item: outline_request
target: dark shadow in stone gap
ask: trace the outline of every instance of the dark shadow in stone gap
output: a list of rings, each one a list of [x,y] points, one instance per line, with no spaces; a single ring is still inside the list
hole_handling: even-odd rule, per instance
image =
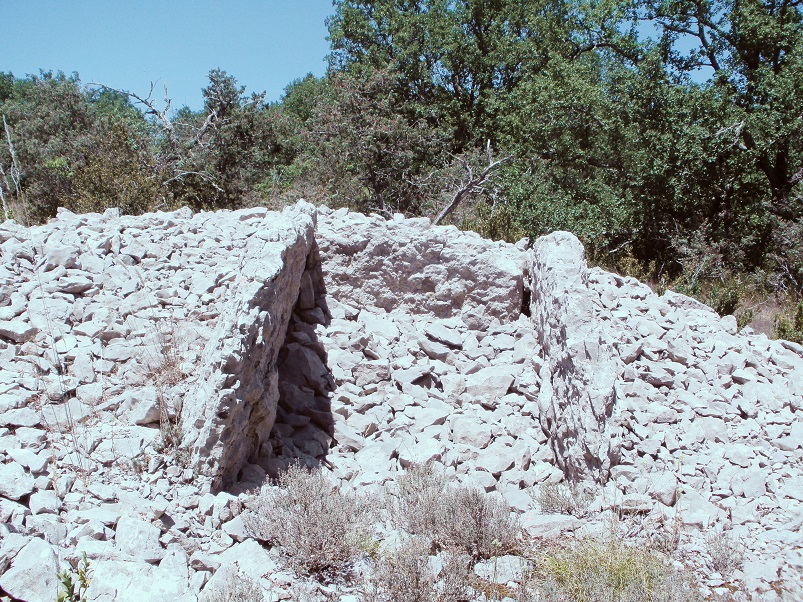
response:
[[[527,317],[531,317],[531,300],[532,294],[530,288],[525,285],[523,289],[522,300],[521,314]]]
[[[234,488],[251,490],[265,482],[266,478],[275,479],[291,465],[296,464],[314,468],[324,463],[334,439],[334,421],[331,408],[331,397],[335,387],[334,379],[327,365],[327,355],[323,345],[318,339],[315,330],[317,325],[328,326],[331,317],[326,301],[326,290],[321,271],[319,252],[317,246],[308,255],[306,269],[301,279],[298,298],[289,320],[284,343],[277,358],[279,398],[276,417],[268,441],[263,444],[255,464],[267,474],[261,474],[258,468],[247,466],[239,476],[241,482]]]

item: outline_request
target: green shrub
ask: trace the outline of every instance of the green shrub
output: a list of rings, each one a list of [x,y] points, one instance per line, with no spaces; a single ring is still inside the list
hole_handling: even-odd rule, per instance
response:
[[[551,513],[568,514],[578,516],[583,516],[593,498],[576,484],[558,483],[544,483],[536,490],[530,490],[531,496],[539,506],[542,512]]]
[[[441,516],[446,512],[442,502],[448,488],[447,482],[444,475],[436,471],[431,464],[413,465],[396,480],[397,490],[393,502],[392,520],[397,527],[412,535],[426,535],[433,537],[446,517]]]
[[[699,594],[683,575],[677,572],[663,555],[648,548],[630,546],[616,538],[604,542],[586,538],[570,546],[546,551],[538,560],[522,600],[538,600],[542,602],[555,602],[567,600],[574,602],[596,602],[602,600],[610,602],[689,602],[701,599]]]
[[[774,326],[773,334],[775,338],[788,340],[799,343],[803,343],[803,301],[796,304],[791,315],[781,313],[776,316]]]
[[[91,582],[91,576],[92,570],[85,551],[82,559],[74,576],[71,572],[65,570],[59,573],[59,578],[62,588],[57,597],[57,602],[83,602],[87,599],[86,594],[88,588]]]
[[[448,484],[443,476],[430,465],[412,466],[397,482],[398,488],[394,506],[393,519],[397,526],[414,535],[426,535],[437,546],[470,554],[476,560],[510,552],[518,547],[517,538],[520,530],[517,520],[511,516],[509,507],[504,501],[477,488],[469,486]]]
[[[714,532],[706,538],[707,550],[711,558],[709,565],[712,569],[719,573],[726,578],[730,576],[735,570],[741,568],[744,560],[744,550],[742,545],[728,534],[723,532]]]
[[[469,583],[469,559],[464,555],[443,554],[441,567],[438,571],[429,560],[429,544],[426,539],[415,537],[403,541],[397,550],[381,559],[376,566],[366,593],[366,600],[372,602],[455,602],[466,600]]]

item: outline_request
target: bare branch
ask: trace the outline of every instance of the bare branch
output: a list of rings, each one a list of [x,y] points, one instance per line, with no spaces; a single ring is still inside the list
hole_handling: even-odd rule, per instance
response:
[[[196,133],[193,140],[193,144],[199,143],[206,131],[217,119],[217,114],[216,110],[212,110],[205,120]]]
[[[10,219],[10,215],[6,201],[5,195],[3,191],[4,187],[0,184],[0,200],[2,201],[2,205],[4,214],[4,220],[7,221]],[[5,178],[5,174],[1,163],[0,166],[0,174]]]
[[[489,164],[478,176],[474,176],[471,167],[465,159],[458,157],[454,157],[463,167],[467,172],[469,181],[456,192],[451,201],[438,215],[433,222],[434,225],[438,225],[466,199],[475,194],[478,194],[484,191],[482,185],[488,182],[498,167],[512,158],[512,156],[508,156],[493,162],[489,140],[487,147],[487,151],[489,160]]]
[[[143,98],[135,93],[124,90],[114,88],[101,83],[91,82],[88,85],[100,87],[129,97],[145,108],[144,113],[147,115],[152,115],[160,121],[164,130],[168,133],[168,138],[171,145],[176,150],[179,145],[178,137],[175,131],[174,125],[168,115],[171,105],[171,101],[168,95],[168,90],[166,84],[164,87],[164,109],[159,109],[156,105],[156,101],[152,98],[155,85],[152,81],[150,84],[150,89],[147,97]]]
[[[13,193],[15,201],[12,204],[15,211],[15,217],[21,218],[21,220],[26,226],[28,222],[27,208],[23,197],[21,185],[21,170],[17,154],[12,139],[11,130],[3,113],[2,118],[8,148],[11,159],[11,163],[9,167],[9,174],[14,186],[13,190],[5,170],[0,163],[0,174],[10,195]],[[7,221],[10,215],[5,196],[0,185],[0,196],[2,196],[2,202],[5,218]]]
[[[225,192],[215,182],[213,177],[203,172],[189,171],[184,171],[162,182],[159,186],[165,186],[174,181],[182,181],[187,176],[193,175],[198,177],[212,185],[218,192]]]

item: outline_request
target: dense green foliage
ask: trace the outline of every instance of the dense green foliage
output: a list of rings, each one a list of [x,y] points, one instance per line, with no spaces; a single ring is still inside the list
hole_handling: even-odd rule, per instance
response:
[[[233,77],[218,69],[210,72],[202,110],[174,110],[147,97],[81,84],[77,76],[47,73],[20,78],[0,73],[0,110],[8,125],[0,151],[0,189],[15,216],[39,222],[54,214],[57,205],[85,211],[116,205],[129,212],[189,205],[196,209],[265,204],[276,206],[299,197],[383,214],[436,215],[456,198],[459,206],[441,219],[497,237],[537,236],[560,228],[581,236],[593,261],[682,289],[725,311],[735,311],[746,290],[803,295],[802,189],[803,171],[803,14],[798,0],[337,0],[329,24],[331,48],[329,73],[321,79],[309,75],[290,83],[280,103],[266,103],[263,95],[246,93]]]

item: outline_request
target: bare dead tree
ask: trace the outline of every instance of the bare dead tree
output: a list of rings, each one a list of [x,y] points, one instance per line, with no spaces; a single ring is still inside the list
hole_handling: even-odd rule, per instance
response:
[[[4,187],[0,184],[0,200],[2,201],[2,205],[4,214],[4,220],[7,221],[10,219],[10,215],[4,191]],[[3,178],[7,187],[7,180],[4,168],[0,163],[0,174]]]
[[[111,91],[128,97],[143,108],[144,114],[154,116],[161,124],[170,145],[176,150],[179,148],[179,140],[172,120],[170,119],[169,114],[172,102],[169,97],[167,85],[164,86],[164,108],[160,109],[153,95],[155,87],[155,83],[151,81],[148,95],[144,98],[133,92],[114,88],[101,83],[91,82],[87,85],[93,86],[97,86],[105,90]]]
[[[2,202],[5,220],[9,220],[11,215],[11,211],[8,206],[4,190],[4,186],[10,195],[13,194],[12,209],[14,214],[24,225],[28,225],[27,213],[21,187],[21,171],[19,162],[13,142],[11,130],[3,113],[2,118],[8,148],[11,160],[7,174],[1,162],[0,165],[0,175],[4,181],[0,185],[0,198]],[[9,183],[9,176],[11,180]]]
[[[178,126],[189,127],[189,124],[175,122],[169,115],[172,102],[169,96],[167,85],[164,86],[163,108],[159,107],[154,97],[155,83],[151,81],[148,95],[144,98],[136,93],[114,88],[101,83],[92,82],[87,85],[96,86],[128,97],[141,107],[145,116],[153,116],[161,126],[170,149],[168,156],[161,158],[156,168],[156,172],[172,171],[172,174],[161,182],[159,186],[164,187],[175,181],[182,181],[188,177],[195,176],[205,181],[217,190],[223,192],[211,174],[203,172],[179,169],[178,163],[182,155],[181,150],[181,141],[176,128]],[[190,142],[190,146],[203,145],[203,137],[209,129],[218,119],[217,111],[212,110],[195,132]]]
[[[471,166],[468,161],[460,157],[454,157],[462,166],[466,173],[466,177],[461,183],[461,188],[457,190],[449,204],[441,210],[434,221],[434,225],[438,225],[464,201],[474,195],[486,192],[485,186],[492,178],[496,170],[503,164],[510,160],[513,156],[507,156],[498,160],[494,160],[493,158],[490,140],[488,140],[486,150],[488,161],[488,165],[479,174],[475,175]]]

